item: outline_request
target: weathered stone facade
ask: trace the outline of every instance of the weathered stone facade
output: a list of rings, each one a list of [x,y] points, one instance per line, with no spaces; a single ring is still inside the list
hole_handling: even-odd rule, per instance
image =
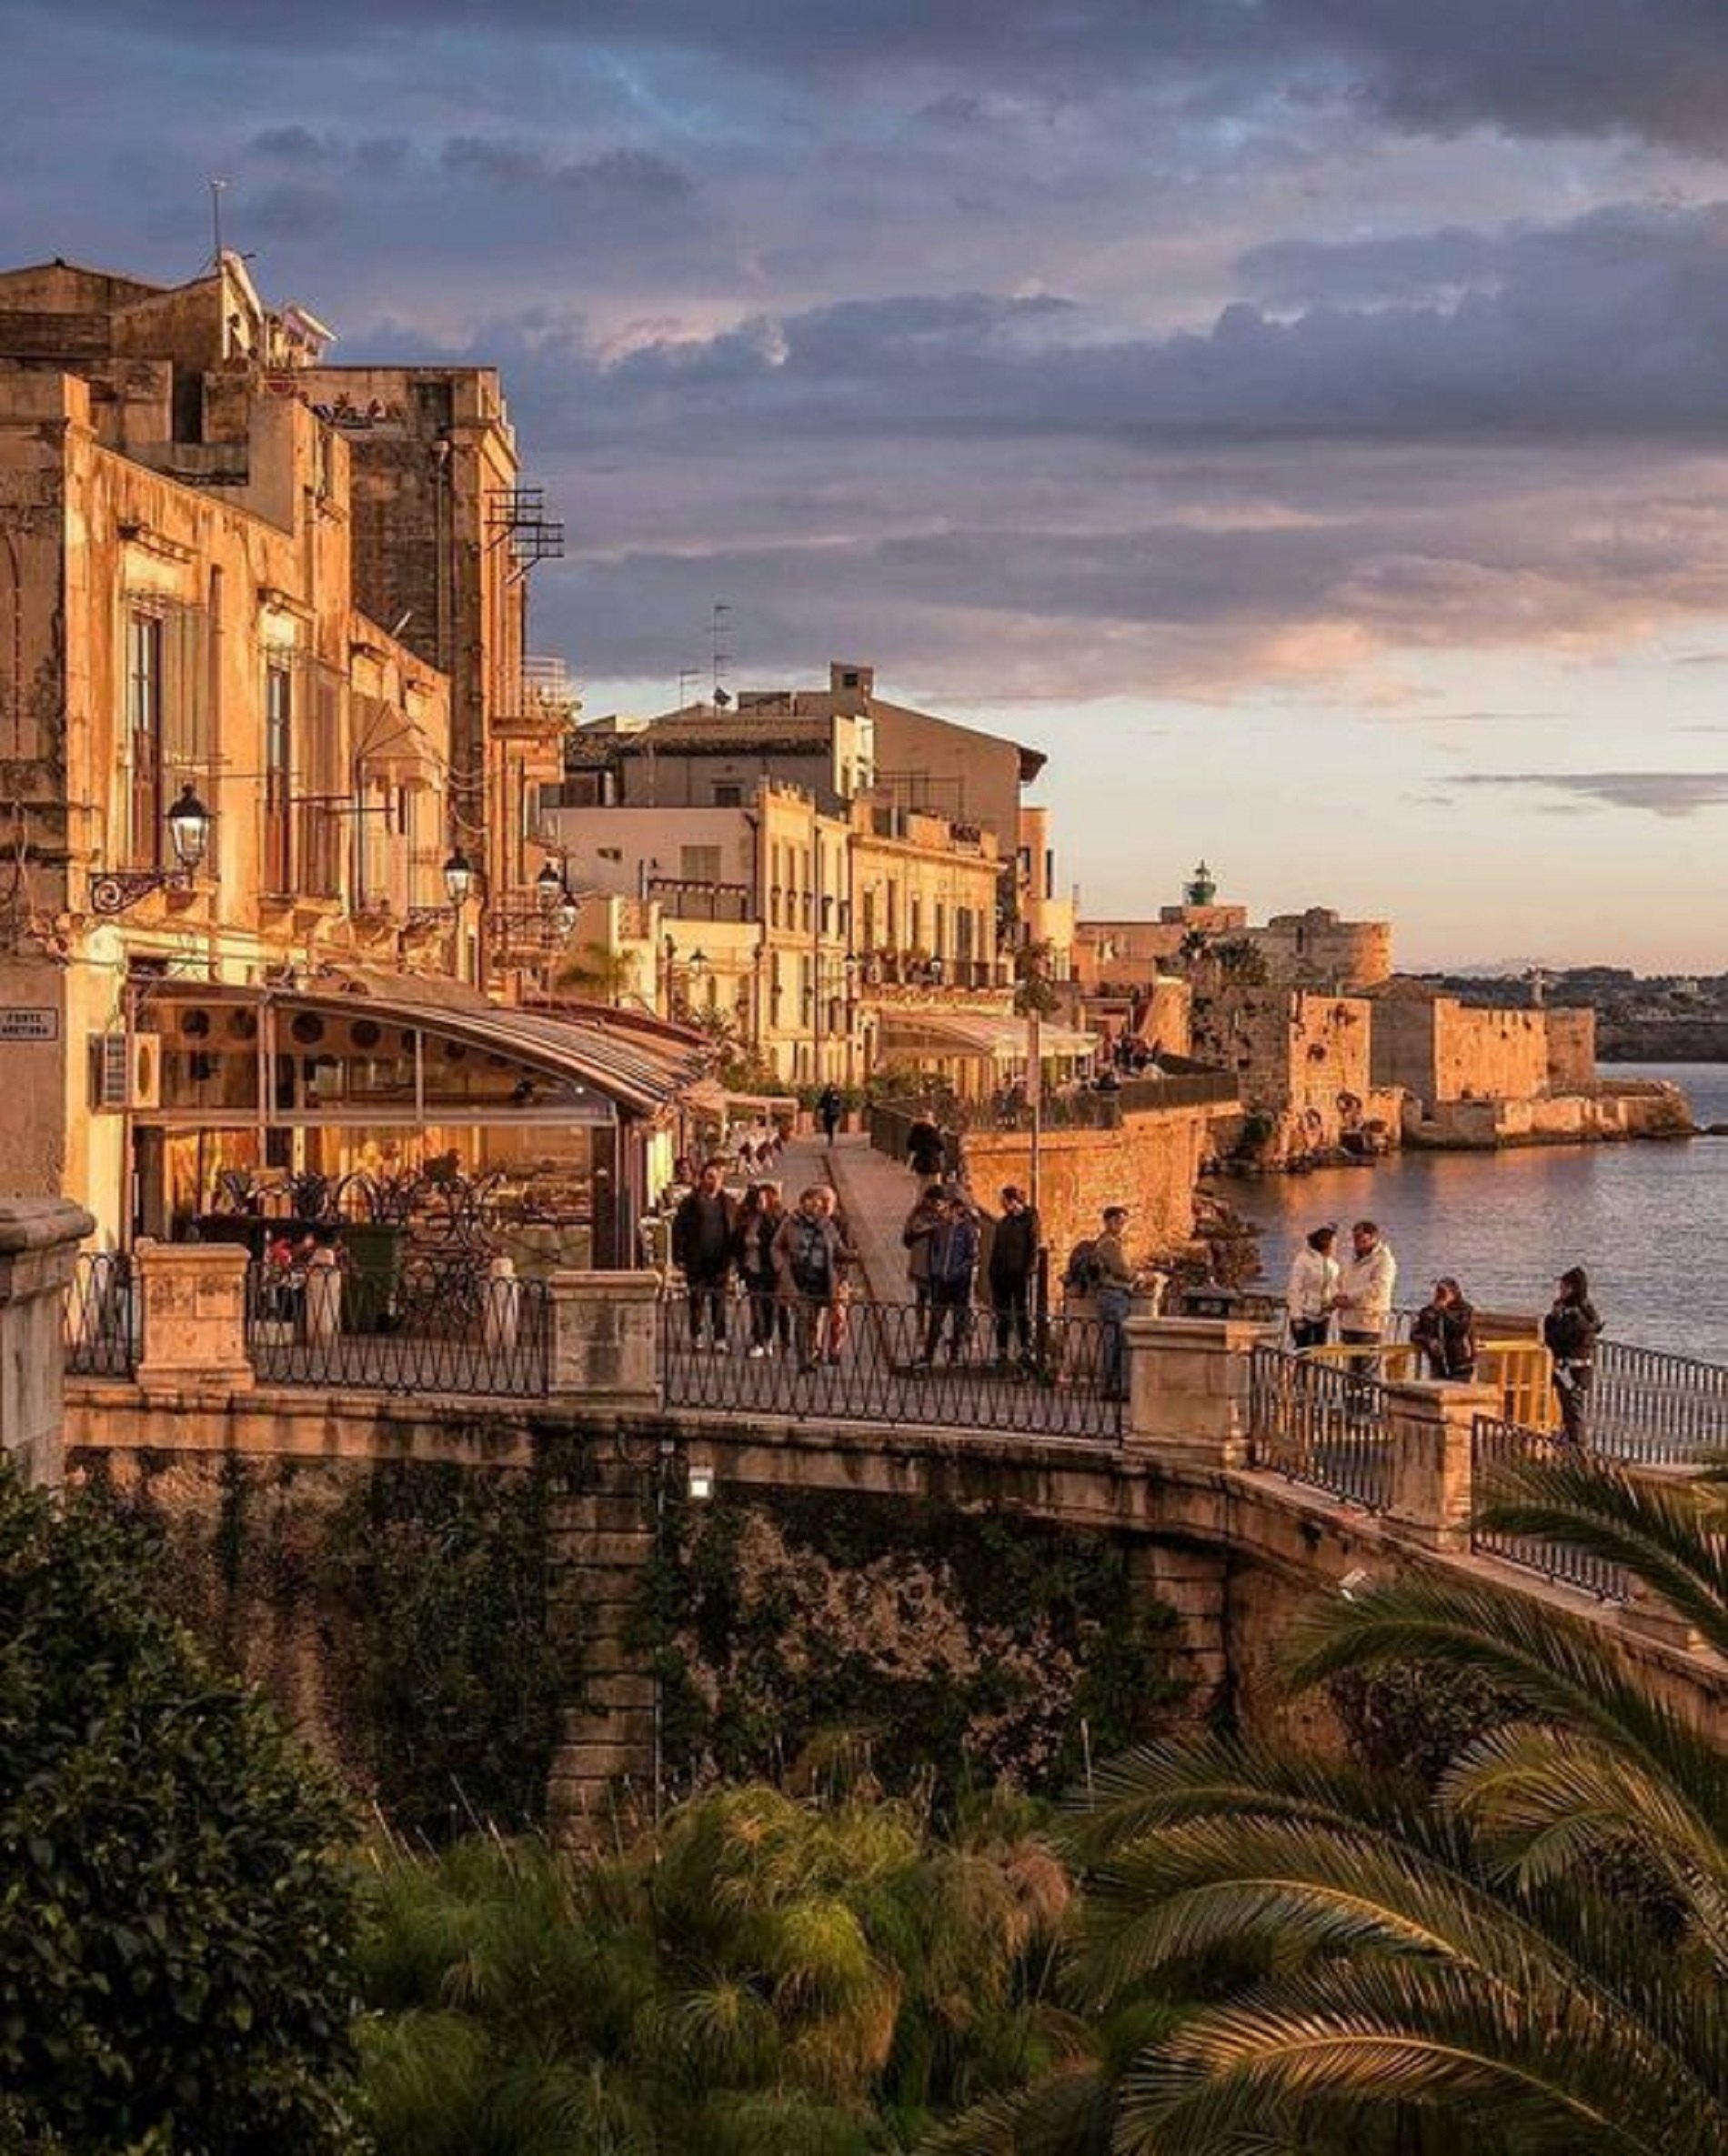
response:
[[[1270,1127],[1261,1131],[1254,1149],[1268,1165],[1336,1147],[1346,1134],[1388,1118],[1390,1104],[1374,1088],[1371,1068],[1371,1005],[1363,999],[1268,986],[1216,986],[1195,999],[1193,1038],[1195,1056],[1236,1076],[1245,1108]]]

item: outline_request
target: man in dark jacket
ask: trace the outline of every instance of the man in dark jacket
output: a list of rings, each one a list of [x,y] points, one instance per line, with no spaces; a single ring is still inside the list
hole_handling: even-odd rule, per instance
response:
[[[946,1149],[941,1131],[928,1108],[921,1108],[909,1129],[907,1143],[909,1162],[914,1173],[924,1179],[942,1175],[946,1160]]]
[[[727,1296],[734,1254],[737,1215],[735,1202],[723,1188],[723,1172],[719,1162],[710,1161],[702,1168],[697,1185],[680,1202],[673,1218],[671,1245],[673,1261],[683,1269],[688,1294],[692,1346],[699,1346],[705,1312],[713,1347],[723,1350],[727,1340]]]
[[[1029,1365],[1031,1358],[1031,1297],[1038,1259],[1040,1233],[1039,1217],[1019,1187],[1010,1185],[1001,1190],[1002,1211],[992,1238],[987,1272],[991,1304],[993,1308],[996,1357],[999,1366],[1007,1367],[1010,1360],[1010,1342],[1017,1342],[1020,1365]]]
[[[951,1363],[959,1359],[969,1336],[972,1297],[980,1247],[979,1229],[965,1198],[956,1196],[947,1201],[943,1224],[935,1231],[930,1242],[929,1310],[921,1361],[927,1365],[933,1361],[946,1326],[949,1330],[947,1359]]]

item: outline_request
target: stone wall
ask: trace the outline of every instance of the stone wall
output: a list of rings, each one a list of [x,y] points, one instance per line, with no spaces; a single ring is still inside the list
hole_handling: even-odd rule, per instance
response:
[[[1040,1140],[1040,1202],[1046,1241],[1058,1274],[1075,1243],[1098,1232],[1103,1206],[1120,1202],[1131,1207],[1128,1248],[1136,1259],[1167,1256],[1190,1239],[1193,1224],[1193,1196],[1217,1110],[1200,1108],[1126,1114],[1120,1130],[1048,1130]],[[970,1184],[983,1204],[993,1205],[996,1192],[1006,1184],[1030,1185],[1030,1143],[1026,1133],[970,1132],[963,1141]]]
[[[1224,987],[1195,1001],[1193,1050],[1201,1060],[1219,1065],[1238,1078],[1244,1107],[1275,1125],[1264,1150],[1273,1160],[1337,1145],[1344,1130],[1356,1128],[1368,1111],[1371,1085],[1371,1005],[1360,998],[1263,987]]]
[[[1596,1074],[1596,1012],[1588,1007],[1550,1007],[1545,1010],[1547,1058],[1547,1090],[1555,1095],[1583,1091],[1594,1082]]]
[[[1342,920],[1333,909],[1313,907],[1301,913],[1272,916],[1265,925],[1246,929],[1244,938],[1265,958],[1271,980],[1289,985],[1312,984],[1336,990],[1352,990],[1374,986],[1389,978],[1392,969],[1392,930],[1390,922]]]
[[[1373,1072],[1375,1082],[1401,1087],[1430,1109],[1455,1102],[1535,1099],[1551,1091],[1549,1016],[1544,1010],[1470,1007],[1451,997],[1398,994],[1377,998],[1373,1007]],[[1584,1045],[1569,1012],[1561,1031],[1561,1060],[1568,1068],[1576,1061]]]

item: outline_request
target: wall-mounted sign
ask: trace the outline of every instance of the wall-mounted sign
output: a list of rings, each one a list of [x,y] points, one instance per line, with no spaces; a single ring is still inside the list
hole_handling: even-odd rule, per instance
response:
[[[59,1038],[59,1012],[53,1008],[0,1007],[0,1043],[37,1043],[56,1041]]]

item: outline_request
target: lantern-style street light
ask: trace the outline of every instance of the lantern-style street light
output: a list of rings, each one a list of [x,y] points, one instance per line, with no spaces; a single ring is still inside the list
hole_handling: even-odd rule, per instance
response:
[[[107,872],[94,877],[90,888],[91,909],[99,915],[115,915],[126,910],[156,890],[190,891],[196,873],[206,857],[213,824],[211,815],[188,780],[165,818],[174,859],[174,866],[146,870]]]
[[[474,877],[472,866],[462,848],[457,845],[443,865],[442,877],[451,909],[458,914],[470,894]]]

